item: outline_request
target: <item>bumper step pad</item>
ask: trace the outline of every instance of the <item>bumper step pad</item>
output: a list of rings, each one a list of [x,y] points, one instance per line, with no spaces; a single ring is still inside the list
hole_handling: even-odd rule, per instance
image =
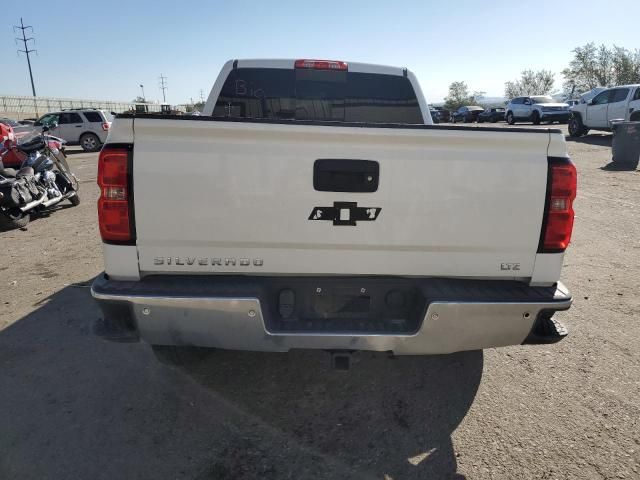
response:
[[[540,316],[536,322],[532,331],[523,344],[549,344],[556,343],[564,339],[568,334],[568,329],[559,321],[543,313]]]

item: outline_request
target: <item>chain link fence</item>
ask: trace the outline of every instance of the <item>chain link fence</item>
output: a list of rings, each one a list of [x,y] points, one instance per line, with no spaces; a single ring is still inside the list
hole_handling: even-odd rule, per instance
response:
[[[161,112],[161,104],[138,104],[131,102],[123,102],[99,100],[62,98],[52,97],[8,96],[0,95],[0,116],[12,118],[20,120],[27,118],[35,118],[49,112],[70,109],[92,108],[104,110],[109,112],[120,113],[128,111],[136,111],[136,105],[145,105],[145,110],[149,112]],[[192,109],[187,105],[176,105],[172,108],[185,112]]]

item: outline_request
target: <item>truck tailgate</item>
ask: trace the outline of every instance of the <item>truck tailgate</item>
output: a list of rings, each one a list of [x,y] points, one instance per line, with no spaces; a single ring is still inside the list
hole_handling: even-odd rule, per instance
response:
[[[170,119],[136,118],[134,124],[133,182],[138,256],[141,273],[218,273],[330,275],[383,275],[503,278],[526,278],[532,275],[540,234],[545,200],[549,131],[497,131],[489,129],[425,128],[379,128]],[[321,191],[314,188],[314,169],[319,158],[338,169],[340,161],[363,160],[379,169],[378,188],[371,192]],[[340,180],[340,172],[329,172],[329,178]]]

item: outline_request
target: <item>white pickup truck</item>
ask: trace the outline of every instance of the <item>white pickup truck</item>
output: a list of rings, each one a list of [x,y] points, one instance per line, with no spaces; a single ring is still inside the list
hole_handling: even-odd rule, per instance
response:
[[[186,346],[280,352],[301,348],[346,352],[368,350],[407,354],[436,354],[526,343],[551,343],[563,338],[567,331],[551,316],[570,307],[571,296],[559,280],[563,257],[571,236],[577,173],[567,154],[564,137],[557,129],[432,126],[428,107],[414,75],[406,69],[358,63],[314,60],[237,60],[226,63],[212,89],[202,116],[117,115],[99,159],[99,222],[104,248],[105,273],[96,278],[91,291],[105,313],[94,329],[110,341],[147,341],[162,359],[172,358]]]
[[[591,99],[571,107],[568,129],[571,137],[579,137],[587,134],[589,130],[596,130],[607,131],[611,130],[611,122],[615,120],[640,121],[640,84],[624,85],[603,90]]]

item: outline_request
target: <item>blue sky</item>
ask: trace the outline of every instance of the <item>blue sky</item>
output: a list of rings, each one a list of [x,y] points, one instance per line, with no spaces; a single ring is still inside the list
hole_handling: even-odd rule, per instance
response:
[[[207,94],[223,62],[231,58],[322,58],[406,66],[415,72],[429,101],[441,101],[451,81],[464,80],[472,90],[486,91],[488,96],[501,96],[505,81],[515,79],[524,68],[549,69],[556,72],[556,87],[561,88],[561,72],[571,57],[571,49],[590,41],[640,49],[640,1],[617,0],[611,9],[601,2],[521,1],[353,1],[199,1],[83,1],[13,1],[3,7],[0,22],[0,51],[3,59],[0,94],[31,94],[25,58],[16,56],[12,27],[22,15],[26,23],[34,26],[38,55],[32,58],[37,95],[118,100],[131,100],[140,93],[139,84],[144,84],[147,99],[162,99],[158,78],[161,73],[168,77],[167,101],[178,104],[199,97],[200,88]]]

